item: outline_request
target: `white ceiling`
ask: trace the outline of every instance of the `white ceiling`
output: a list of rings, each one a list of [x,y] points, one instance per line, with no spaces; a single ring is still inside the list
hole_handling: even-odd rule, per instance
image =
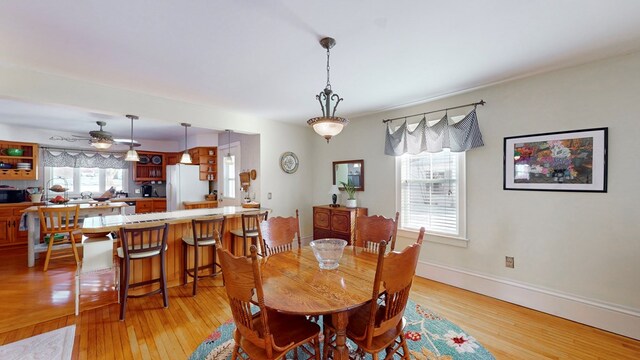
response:
[[[219,106],[261,118],[304,124],[308,118],[318,116],[320,107],[314,96],[326,86],[325,51],[317,42],[324,36],[332,36],[338,41],[331,53],[331,82],[334,91],[344,98],[336,114],[348,117],[410,104],[520,76],[573,65],[640,49],[640,0],[489,0],[441,1],[431,0],[307,1],[285,0],[188,1],[148,0],[75,1],[3,0],[0,4],[0,62],[90,81],[188,101]]]

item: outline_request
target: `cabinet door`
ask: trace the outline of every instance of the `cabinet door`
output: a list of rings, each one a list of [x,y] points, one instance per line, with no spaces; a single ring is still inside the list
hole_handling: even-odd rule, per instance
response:
[[[12,219],[10,218],[3,218],[1,219],[0,220],[0,245],[7,245],[11,243],[13,227],[12,229],[11,224]]]
[[[25,230],[20,230],[20,225],[21,217],[19,216],[14,216],[12,219],[11,226],[12,224],[12,229],[11,229],[13,233],[12,243],[16,244],[19,243],[27,243],[28,239],[28,232],[25,226]]]
[[[331,210],[323,208],[314,208],[314,216],[313,221],[314,229],[320,229],[331,230]]]
[[[156,200],[153,200],[153,212],[166,212],[166,201],[165,199],[159,200],[160,199]]]
[[[333,211],[331,217],[331,230],[335,231],[349,234],[351,231],[351,211]]]

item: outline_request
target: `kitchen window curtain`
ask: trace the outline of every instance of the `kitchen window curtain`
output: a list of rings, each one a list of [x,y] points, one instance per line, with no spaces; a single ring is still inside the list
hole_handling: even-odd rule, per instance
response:
[[[400,156],[405,153],[414,154],[418,154],[424,152],[439,152],[446,148],[453,152],[464,152],[484,145],[479,127],[475,108],[460,121],[450,125],[448,114],[446,114],[434,124],[428,125],[425,115],[417,125],[413,131],[409,130],[406,120],[393,132],[391,128],[391,122],[387,122],[385,145],[385,155]]]
[[[124,159],[126,154],[88,152],[80,150],[67,150],[43,149],[43,165],[46,167],[66,167],[79,168],[124,169],[129,168],[129,164]]]

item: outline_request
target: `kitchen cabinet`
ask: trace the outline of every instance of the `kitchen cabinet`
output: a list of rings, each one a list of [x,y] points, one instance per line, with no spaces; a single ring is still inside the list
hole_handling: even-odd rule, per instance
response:
[[[213,181],[217,180],[217,147],[197,147],[195,148],[189,149],[189,153],[192,159],[192,163],[199,166],[199,179],[203,181]]]
[[[134,175],[133,177],[135,182],[158,181],[165,181],[166,177],[165,164],[166,166],[165,155],[166,154],[158,152],[152,152],[138,151],[140,161],[134,163]]]
[[[351,245],[355,239],[355,224],[357,216],[366,216],[368,213],[368,209],[359,207],[357,208],[335,207],[326,205],[322,206],[313,206],[313,239],[332,238],[337,238],[345,240]]]
[[[0,162],[4,164],[0,169],[0,180],[38,180],[38,160],[39,148],[38,144],[32,143],[13,142],[7,141],[0,141]],[[22,155],[18,156],[11,156],[6,153],[7,149],[17,149],[22,150]],[[28,168],[24,168],[18,169],[18,163],[25,164],[29,164]],[[12,168],[8,169],[4,168],[4,166],[9,166]],[[25,165],[21,165],[21,167],[25,167]]]
[[[31,203],[27,204],[10,206],[3,206],[0,210],[0,246],[22,245],[27,243],[28,234],[27,230],[20,230],[21,212],[24,209],[32,205]]]
[[[153,212],[166,212],[166,199],[154,199],[152,200],[153,206]]]
[[[166,153],[165,156],[166,161],[166,165],[175,165],[179,162],[181,154],[182,153]]]

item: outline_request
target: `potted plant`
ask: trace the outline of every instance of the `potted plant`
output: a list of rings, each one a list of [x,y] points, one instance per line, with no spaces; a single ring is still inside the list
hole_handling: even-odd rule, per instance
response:
[[[348,195],[348,198],[346,202],[346,207],[350,208],[354,208],[357,207],[357,202],[355,196],[356,189],[355,185],[349,179],[347,183],[341,181],[341,183]]]

